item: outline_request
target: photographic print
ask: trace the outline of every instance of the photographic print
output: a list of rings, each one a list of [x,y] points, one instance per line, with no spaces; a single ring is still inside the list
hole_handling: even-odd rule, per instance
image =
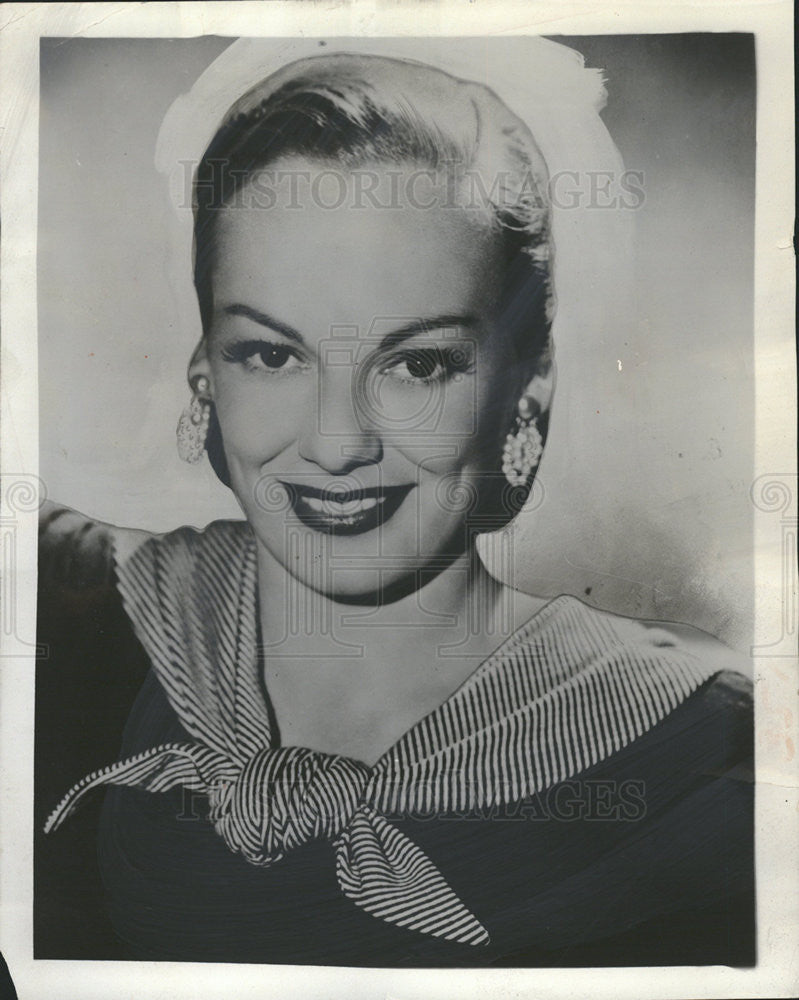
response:
[[[755,30],[605,30],[325,32],[321,17],[307,30],[121,33],[97,37],[48,30],[39,37],[35,326],[39,463],[15,494],[37,526],[28,564],[37,564],[30,750],[30,946],[34,966],[82,962],[89,968],[169,969],[179,984],[191,968],[300,967],[309,975],[473,969],[479,975],[567,976],[594,969],[753,976],[764,966],[762,914],[774,870],[756,862],[756,809],[763,811],[755,714],[758,662],[788,666],[795,644],[793,569],[782,563],[783,636],[761,628],[757,528],[763,516],[785,536],[796,491],[788,467],[761,463],[756,285],[763,69]]]

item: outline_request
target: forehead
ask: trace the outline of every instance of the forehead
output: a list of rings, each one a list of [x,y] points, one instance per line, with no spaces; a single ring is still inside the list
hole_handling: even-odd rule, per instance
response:
[[[313,327],[320,321],[363,324],[387,315],[417,319],[446,313],[490,311],[501,282],[501,243],[484,215],[447,202],[444,182],[427,171],[404,167],[349,171],[298,160],[285,160],[251,178],[233,203],[217,211],[215,264],[212,276],[215,304],[222,308],[234,301],[292,313],[284,319],[294,325],[304,319]]]

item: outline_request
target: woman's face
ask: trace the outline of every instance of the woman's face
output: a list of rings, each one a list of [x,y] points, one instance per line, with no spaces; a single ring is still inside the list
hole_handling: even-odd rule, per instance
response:
[[[434,202],[433,192],[382,177],[373,198],[355,197],[359,179],[302,161],[286,160],[272,168],[295,172],[299,181],[272,205],[251,186],[217,217],[212,321],[190,372],[208,374],[234,491],[262,547],[296,577],[318,590],[346,600],[368,599],[385,587],[417,588],[472,544],[465,531],[467,498],[487,493],[487,475],[496,481],[501,449],[524,384],[510,341],[496,321],[501,274],[498,238],[475,213]]]

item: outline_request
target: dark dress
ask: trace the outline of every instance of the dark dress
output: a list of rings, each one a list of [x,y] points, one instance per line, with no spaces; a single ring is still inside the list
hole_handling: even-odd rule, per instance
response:
[[[337,880],[333,846],[326,838],[312,839],[270,866],[258,867],[231,851],[209,823],[206,796],[179,787],[157,795],[141,788],[115,787],[93,793],[56,832],[43,834],[46,817],[72,784],[98,767],[169,741],[190,742],[118,597],[109,531],[68,511],[54,510],[44,519],[40,550],[39,640],[47,649],[36,670],[35,958],[136,959],[370,966],[593,966],[723,964],[748,967],[755,962],[751,682],[735,670],[717,669],[663,718],[628,745],[538,793],[465,812],[457,809],[407,810],[388,816],[393,826],[419,847],[490,934],[490,942],[474,947],[379,920],[346,898]]]

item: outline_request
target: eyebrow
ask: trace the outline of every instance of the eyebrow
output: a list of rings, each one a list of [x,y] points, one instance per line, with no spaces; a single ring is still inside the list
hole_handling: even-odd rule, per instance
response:
[[[394,346],[417,334],[443,328],[476,326],[477,322],[476,317],[470,314],[443,314],[433,317],[416,320],[388,333],[379,341],[378,349]],[[226,314],[234,316],[241,316],[276,332],[297,343],[304,344],[303,337],[297,330],[264,312],[243,304],[234,304],[223,309]]]
[[[298,331],[265,313],[243,304],[233,304],[224,309],[225,313],[232,316],[241,316],[281,334],[291,340],[300,343],[304,343],[302,336]]]

